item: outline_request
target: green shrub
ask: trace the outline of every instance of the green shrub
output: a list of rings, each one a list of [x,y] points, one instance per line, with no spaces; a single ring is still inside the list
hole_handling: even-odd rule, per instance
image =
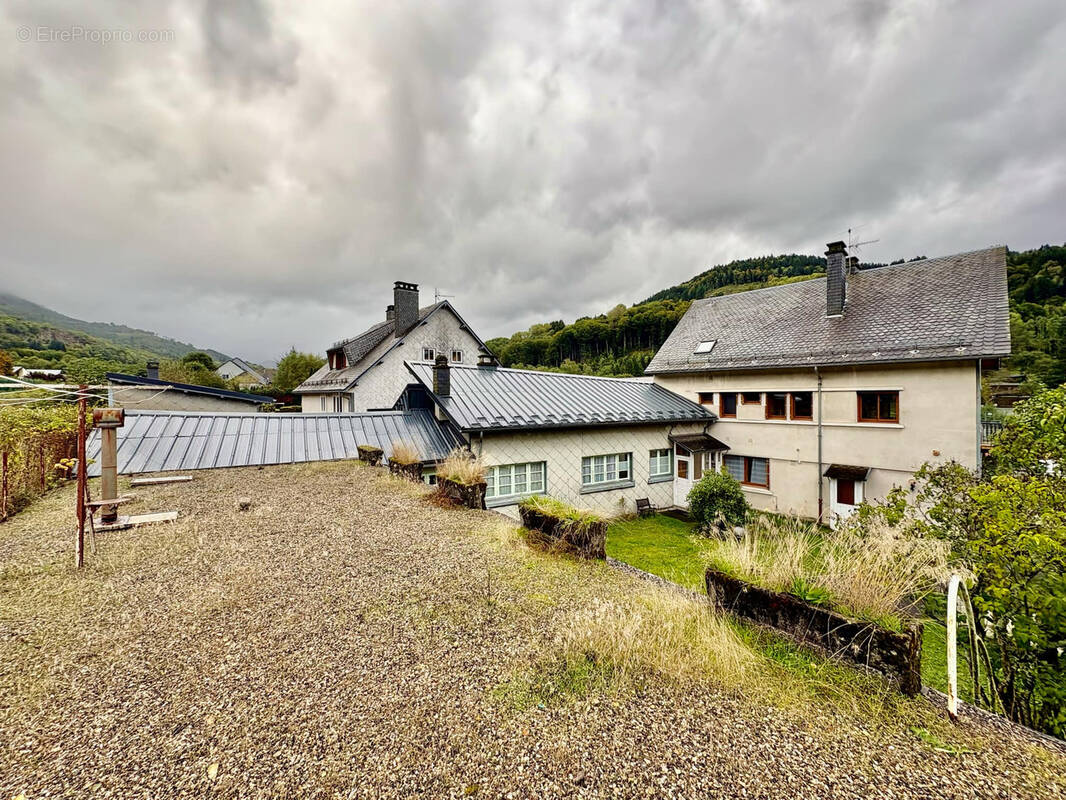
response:
[[[693,518],[705,529],[717,524],[722,520],[734,525],[744,523],[748,509],[748,504],[738,481],[723,470],[722,472],[705,472],[703,476],[693,487],[688,495],[689,510]]]

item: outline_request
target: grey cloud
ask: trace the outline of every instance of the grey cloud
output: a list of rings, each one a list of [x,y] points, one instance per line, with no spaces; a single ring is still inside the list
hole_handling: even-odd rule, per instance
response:
[[[128,3],[8,3],[1,24],[169,27],[176,32],[171,44],[95,46],[33,43],[0,49],[0,223],[0,286],[76,315],[126,322],[264,360],[293,345],[315,351],[379,318],[397,277],[446,289],[483,336],[501,335],[547,318],[572,318],[637,300],[721,261],[769,252],[815,251],[860,223],[870,259],[953,252],[999,241],[1020,248],[1066,238],[1066,101],[1056,83],[1066,71],[1066,10],[1055,0],[959,3],[834,2],[802,4],[647,2],[539,4],[456,3],[230,3],[192,0],[132,11]],[[107,276],[107,290],[84,277]]]

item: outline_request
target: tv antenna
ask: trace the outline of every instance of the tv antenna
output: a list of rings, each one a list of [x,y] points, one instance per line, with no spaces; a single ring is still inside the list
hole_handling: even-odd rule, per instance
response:
[[[862,241],[853,241],[853,231],[856,232],[864,226],[857,226],[855,229],[848,227],[848,251],[850,254],[853,249],[857,250],[862,248],[862,246],[875,243],[881,241],[877,239]]]
[[[447,294],[443,294],[439,288],[434,287],[434,293],[435,303],[439,303],[443,299],[447,298],[449,299],[454,298],[454,295]]]

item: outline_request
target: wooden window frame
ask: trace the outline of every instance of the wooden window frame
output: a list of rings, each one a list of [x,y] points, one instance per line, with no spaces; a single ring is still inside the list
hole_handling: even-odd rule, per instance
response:
[[[862,423],[887,424],[899,424],[901,413],[900,400],[898,391],[856,391],[857,407],[857,422]],[[867,418],[863,416],[862,407],[862,400],[865,395],[873,395],[877,397],[878,415],[876,418]],[[885,395],[895,395],[896,416],[894,419],[881,417],[881,397]]]
[[[765,457],[756,457],[727,454],[727,457],[743,458],[744,467],[743,472],[744,478],[739,482],[745,486],[769,490],[771,481],[770,476],[770,459]],[[766,462],[766,484],[756,483],[751,481],[751,464],[754,459],[762,460]]]
[[[709,406],[715,406],[715,392],[698,392],[698,401],[700,405]]]
[[[789,412],[789,397],[788,393],[780,392],[767,392],[765,406],[765,419],[772,420],[787,420]],[[771,413],[771,397],[776,394],[784,395],[784,404],[783,413],[779,415]]]
[[[814,416],[813,411],[813,392],[794,392],[789,394],[789,410],[792,420],[813,421]],[[798,415],[796,411],[795,399],[797,394],[805,394],[811,396],[811,413],[808,415]]]
[[[747,405],[761,405],[763,394],[760,392],[740,392],[740,404]],[[749,400],[747,395],[754,395],[756,399]]]
[[[737,415],[738,394],[734,392],[719,392],[719,418],[726,418],[735,419]],[[734,409],[733,413],[726,413],[724,405],[724,397],[731,394],[735,398],[734,403]]]

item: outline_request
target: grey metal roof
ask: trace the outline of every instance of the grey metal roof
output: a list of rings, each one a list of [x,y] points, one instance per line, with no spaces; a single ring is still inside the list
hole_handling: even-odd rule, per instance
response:
[[[405,441],[416,447],[423,461],[438,461],[463,441],[449,424],[438,422],[429,410],[417,409],[404,412],[374,412],[351,414],[194,413],[189,412],[127,411],[125,425],[118,429],[118,471],[125,474],[351,459],[358,458],[357,445],[368,444],[380,447],[389,458],[394,441]],[[87,447],[90,477],[100,475],[100,438],[98,428],[92,432]]]
[[[406,366],[431,395],[448,417],[463,431],[534,429],[696,421],[714,422],[716,416],[701,406],[656,384],[624,379],[489,367],[450,365],[451,387],[449,397],[433,395],[433,365],[406,362]]]
[[[826,278],[695,301],[647,367],[647,374],[752,369],[806,365],[881,363],[1008,356],[1010,349],[1005,247],[995,247],[951,256],[865,270],[847,277],[845,314],[835,318],[826,316]],[[710,353],[697,355],[693,352],[702,341],[717,341]]]
[[[105,374],[109,382],[117,384],[164,388],[188,394],[202,395],[244,402],[255,405],[272,404],[277,400],[272,396],[258,395],[211,387],[179,383],[162,379],[156,379],[109,372]]]
[[[343,349],[348,366],[338,370],[329,370],[328,363],[293,390],[295,394],[341,391],[349,389],[370,369],[378,363],[362,363],[370,353],[395,332],[394,321],[389,320],[377,324],[355,337],[334,344],[329,350]],[[447,300],[419,309],[419,323],[424,322],[439,309],[446,308],[456,317],[462,327],[469,332],[487,353],[488,348]],[[405,339],[401,337],[394,341],[393,346],[382,353],[383,357]]]

